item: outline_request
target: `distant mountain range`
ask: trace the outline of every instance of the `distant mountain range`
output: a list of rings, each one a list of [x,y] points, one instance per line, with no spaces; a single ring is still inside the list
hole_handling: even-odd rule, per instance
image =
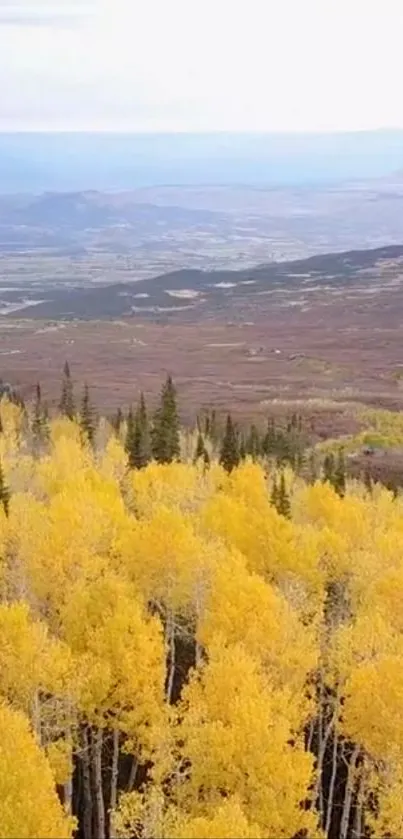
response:
[[[70,191],[89,189],[112,190],[158,185],[190,185],[245,184],[261,186],[288,186],[339,183],[345,180],[380,177],[403,169],[403,130],[381,131],[332,134],[166,134],[40,133],[0,133],[0,193],[42,192],[47,190]]]

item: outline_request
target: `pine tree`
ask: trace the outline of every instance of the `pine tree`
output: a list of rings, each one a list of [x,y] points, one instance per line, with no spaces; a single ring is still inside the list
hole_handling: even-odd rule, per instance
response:
[[[290,518],[291,510],[290,502],[289,497],[286,486],[284,473],[282,470],[280,478],[280,483],[278,491],[277,510],[280,514],[287,518]]]
[[[306,461],[304,451],[302,450],[298,450],[295,457],[295,463],[294,467],[297,474],[300,475],[303,473],[305,466]]]
[[[246,451],[254,460],[258,458],[260,454],[261,449],[259,432],[255,424],[252,424],[250,430],[246,443]]]
[[[243,433],[239,434],[238,442],[239,456],[240,460],[244,460],[246,458],[247,452],[245,437]]]
[[[144,393],[141,391],[139,405],[137,411],[140,425],[145,435],[149,436],[149,429],[148,416]]]
[[[343,449],[340,449],[338,455],[337,461],[335,467],[333,479],[333,485],[335,490],[341,498],[345,495],[346,485],[346,471],[344,455]]]
[[[40,384],[38,383],[36,387],[36,395],[32,425],[33,446],[36,453],[39,453],[49,440],[50,436],[50,432],[47,409],[45,405],[43,405],[42,400]]]
[[[272,483],[272,486],[270,498],[270,504],[276,508],[277,510],[278,498],[278,489],[276,476],[274,475]]]
[[[211,413],[206,413],[204,428],[204,435],[210,439],[213,444],[217,443],[219,436],[218,420],[217,419],[216,410],[212,408]]]
[[[201,432],[199,430],[197,441],[196,449],[194,458],[194,462],[197,462],[199,459],[204,457],[205,447],[203,436]]]
[[[203,461],[206,467],[210,464],[210,458],[208,452],[206,448],[204,439],[203,434],[199,431],[197,440],[196,449],[194,457],[194,463],[196,463],[200,460],[204,460]]]
[[[88,441],[91,446],[93,446],[95,441],[96,427],[95,412],[90,400],[89,386],[85,383],[80,414],[80,427],[84,440]]]
[[[323,466],[323,482],[329,482],[333,486],[334,482],[335,464],[334,455],[331,453],[327,453],[324,459]]]
[[[308,483],[314,484],[318,478],[318,474],[317,463],[316,455],[314,449],[312,449],[309,456],[308,467]]]
[[[141,393],[140,402],[135,417],[134,426],[133,447],[131,459],[134,468],[143,468],[148,464],[151,459],[151,444],[148,420],[146,405],[143,393]]]
[[[123,419],[123,416],[121,408],[119,406],[116,413],[112,419],[111,424],[117,435],[119,435]]]
[[[152,454],[156,461],[162,463],[168,463],[179,458],[180,454],[179,420],[176,401],[176,391],[171,376],[168,376],[161,393],[160,405],[155,413],[152,434]]]
[[[3,506],[6,516],[8,516],[9,510],[9,504],[11,495],[6,482],[4,474],[3,467],[0,460],[0,502]]]
[[[228,413],[225,432],[222,443],[219,462],[229,474],[240,462],[240,457],[238,445],[238,439],[234,425],[230,414]]]
[[[275,453],[276,449],[277,436],[274,419],[270,418],[268,421],[268,425],[266,434],[263,441],[262,449],[264,454],[268,457],[272,456]]]
[[[132,408],[131,406],[128,413],[127,424],[125,444],[125,451],[128,456],[129,468],[135,468],[135,420]]]
[[[75,409],[73,387],[68,361],[66,361],[64,366],[61,397],[59,405],[59,409],[61,414],[71,420],[73,420],[75,416]]]
[[[367,491],[370,495],[372,495],[373,487],[371,471],[370,467],[367,465],[364,472],[363,481]]]

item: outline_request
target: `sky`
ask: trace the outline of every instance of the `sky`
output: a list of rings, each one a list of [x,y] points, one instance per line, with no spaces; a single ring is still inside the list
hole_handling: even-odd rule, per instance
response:
[[[0,130],[193,131],[331,131],[403,127],[403,98],[400,91],[403,77],[403,0],[0,0]]]

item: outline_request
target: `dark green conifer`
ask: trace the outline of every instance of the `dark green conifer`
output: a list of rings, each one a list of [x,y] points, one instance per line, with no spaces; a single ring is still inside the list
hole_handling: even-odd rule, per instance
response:
[[[210,413],[207,411],[204,424],[204,436],[209,438],[213,444],[217,443],[219,439],[219,431],[216,410],[212,409]]]
[[[255,460],[259,457],[261,449],[259,432],[255,424],[252,424],[250,430],[246,443],[246,450],[247,454],[251,456]]]
[[[280,484],[278,490],[277,511],[286,518],[290,518],[291,510],[290,501],[286,486],[284,473],[282,470],[280,478]]]
[[[46,406],[42,403],[41,388],[39,382],[36,387],[36,394],[32,424],[32,429],[33,445],[35,453],[38,454],[49,441],[50,435],[48,414]]]
[[[272,484],[270,499],[270,504],[276,508],[277,510],[278,498],[278,489],[276,476],[274,475],[273,479]]]
[[[323,482],[329,482],[333,486],[334,482],[335,464],[334,454],[330,452],[326,454],[323,464]]]
[[[61,397],[59,405],[59,409],[61,414],[71,420],[73,420],[75,416],[75,410],[73,386],[69,365],[67,361],[66,361],[64,366]]]
[[[116,413],[113,417],[111,421],[112,426],[115,431],[116,435],[120,436],[119,435],[123,419],[123,416],[121,408],[119,406]]]
[[[334,471],[333,484],[335,490],[340,497],[342,497],[345,495],[346,485],[346,470],[345,463],[344,452],[342,448],[340,448],[338,454],[337,462],[336,462]]]
[[[145,394],[141,393],[139,405],[135,415],[134,432],[134,446],[132,460],[134,464],[135,468],[143,468],[151,461],[151,443],[147,410],[144,395]]]
[[[364,484],[369,494],[372,495],[373,487],[371,471],[370,467],[367,465],[364,472]]]
[[[90,394],[88,385],[84,384],[84,389],[80,414],[80,426],[83,439],[89,443],[93,447],[95,442],[96,428],[95,412],[90,400]]]
[[[0,502],[3,506],[6,516],[8,516],[9,510],[9,504],[11,495],[5,479],[3,468],[1,461],[0,462]]]
[[[316,455],[314,449],[312,449],[309,456],[308,467],[308,483],[314,484],[318,478],[318,473],[317,460]]]
[[[180,450],[179,421],[176,400],[176,391],[171,376],[168,376],[161,393],[160,405],[155,413],[152,434],[152,454],[156,461],[162,463],[168,463],[180,458]]]
[[[146,405],[144,395],[141,394],[139,405],[134,416],[131,408],[128,417],[125,447],[129,460],[129,467],[133,469],[140,469],[145,467],[151,459],[151,445],[148,420]]]
[[[196,449],[194,457],[194,461],[197,462],[199,459],[204,457],[205,447],[204,439],[202,433],[199,431],[197,439]]]
[[[135,468],[135,420],[132,408],[131,406],[128,413],[127,422],[126,434],[125,443],[125,450],[128,456],[129,468]]]
[[[207,467],[210,462],[210,458],[206,447],[204,439],[203,434],[199,431],[197,440],[196,449],[194,457],[194,463],[197,463],[201,458]]]
[[[240,462],[240,458],[237,433],[232,421],[231,415],[228,413],[225,431],[222,443],[219,461],[226,471],[230,473]]]
[[[274,455],[276,450],[276,445],[277,437],[275,425],[274,418],[270,417],[268,421],[267,431],[264,438],[262,448],[265,456],[270,457]]]
[[[246,442],[245,437],[243,433],[241,433],[238,437],[238,442],[239,456],[240,460],[244,460],[245,459],[247,455]]]
[[[296,453],[295,459],[295,463],[294,467],[295,471],[298,475],[301,475],[304,471],[305,470],[306,460],[305,455],[303,450],[298,450]]]

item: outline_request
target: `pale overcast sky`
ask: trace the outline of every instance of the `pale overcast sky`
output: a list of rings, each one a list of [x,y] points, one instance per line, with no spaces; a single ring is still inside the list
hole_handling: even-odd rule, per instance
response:
[[[0,0],[0,129],[176,130],[181,131],[240,130],[337,130],[403,126],[403,0]]]

